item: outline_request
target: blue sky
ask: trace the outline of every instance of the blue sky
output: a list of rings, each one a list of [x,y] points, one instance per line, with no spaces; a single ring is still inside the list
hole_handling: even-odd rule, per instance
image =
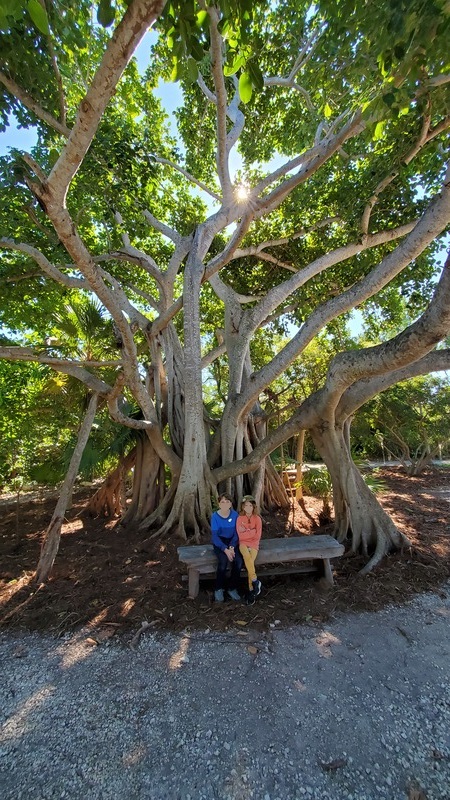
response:
[[[33,129],[21,129],[17,128],[14,117],[10,117],[10,125],[5,132],[0,133],[0,155],[5,156],[11,147],[28,151],[33,147],[36,142],[36,136]]]

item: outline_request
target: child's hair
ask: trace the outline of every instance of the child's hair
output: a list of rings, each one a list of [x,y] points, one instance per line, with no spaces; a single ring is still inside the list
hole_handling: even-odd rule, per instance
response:
[[[229,502],[233,503],[233,498],[227,493],[221,493],[218,495],[217,502],[219,502],[223,498],[227,499]]]
[[[240,514],[244,514],[244,507],[245,503],[250,502],[252,503],[253,507],[253,514],[257,514],[257,507],[256,502],[254,497],[250,495],[245,495],[242,499],[240,506]]]

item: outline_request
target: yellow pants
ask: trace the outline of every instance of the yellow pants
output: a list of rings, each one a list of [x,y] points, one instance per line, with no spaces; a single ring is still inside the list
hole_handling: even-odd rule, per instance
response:
[[[244,561],[245,565],[248,575],[248,582],[250,592],[253,588],[252,581],[257,579],[255,568],[255,560],[259,551],[255,548],[251,548],[245,545],[239,545],[239,549]]]

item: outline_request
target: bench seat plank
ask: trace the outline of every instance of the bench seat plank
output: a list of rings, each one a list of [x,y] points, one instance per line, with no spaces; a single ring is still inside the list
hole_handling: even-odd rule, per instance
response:
[[[330,558],[338,557],[344,553],[344,546],[328,535],[305,536],[270,539],[262,539],[256,561],[257,565],[280,563],[307,560],[322,560],[324,568],[325,576],[328,583],[333,584],[333,577],[330,562]],[[198,594],[200,576],[214,571],[217,561],[211,544],[183,546],[178,548],[178,555],[181,562],[187,565],[188,569],[189,589],[189,596],[193,598]]]

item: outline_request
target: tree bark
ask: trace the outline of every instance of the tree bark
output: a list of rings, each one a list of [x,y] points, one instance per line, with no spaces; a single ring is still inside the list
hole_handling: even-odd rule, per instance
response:
[[[127,474],[135,464],[137,448],[135,447],[131,452],[121,459],[117,467],[110,473],[102,484],[89,501],[86,511],[92,516],[103,516],[111,518],[117,517],[122,515],[126,509],[126,500],[124,486],[124,482]]]
[[[351,551],[355,553],[361,552],[365,556],[371,558],[361,571],[363,574],[372,570],[386,554],[395,549],[410,545],[409,540],[398,529],[388,514],[384,511],[363,479],[352,459],[345,440],[345,430],[337,425],[323,424],[311,429],[311,436],[331,475],[333,487],[333,498],[335,513],[335,536],[341,543],[351,536]]]
[[[148,436],[144,435],[138,442],[136,448],[136,460],[133,479],[133,490],[131,503],[121,521],[121,525],[140,523],[155,511],[164,495],[164,473],[163,464],[153,447]]]
[[[93,394],[78,434],[77,444],[72,455],[68,470],[61,489],[61,493],[45,536],[34,580],[39,584],[47,580],[51,572],[58,551],[61,533],[61,529],[68,503],[71,496],[81,460],[94,420],[97,408],[98,394]]]
[[[158,536],[174,531],[183,539],[189,538],[196,542],[200,541],[202,534],[210,534],[209,519],[211,515],[211,495],[215,488],[207,462],[206,443],[203,416],[201,335],[200,328],[200,289],[205,269],[201,259],[201,253],[209,233],[200,227],[196,232],[191,250],[186,262],[183,295],[184,317],[184,426],[183,461],[171,510],[165,522],[158,530]]]

